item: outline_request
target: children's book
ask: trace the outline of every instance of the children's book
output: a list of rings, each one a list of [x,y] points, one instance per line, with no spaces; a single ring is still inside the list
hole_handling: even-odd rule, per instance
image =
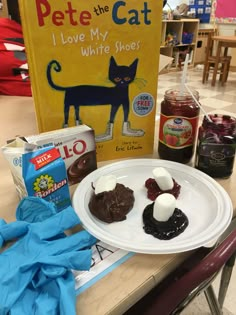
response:
[[[95,132],[97,161],[144,155],[153,153],[159,57],[162,7],[162,0],[129,0],[125,1],[115,0],[69,0],[19,0],[19,4],[33,95],[39,132],[43,132],[83,124],[89,125]]]

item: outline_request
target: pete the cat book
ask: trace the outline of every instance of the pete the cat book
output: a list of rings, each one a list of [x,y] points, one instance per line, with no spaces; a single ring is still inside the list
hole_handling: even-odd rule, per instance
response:
[[[160,44],[162,5],[163,0],[129,0],[125,1],[109,0],[19,0],[19,4],[29,69],[38,127],[39,132],[43,132],[85,124],[91,127],[95,133],[97,161],[101,161],[152,154],[153,150],[154,136]]]

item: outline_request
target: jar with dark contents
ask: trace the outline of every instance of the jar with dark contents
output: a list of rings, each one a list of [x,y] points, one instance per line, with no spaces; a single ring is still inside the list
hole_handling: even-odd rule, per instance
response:
[[[232,174],[235,156],[236,130],[236,118],[226,115],[215,114],[213,115],[209,114],[208,117],[204,116],[202,124],[199,128],[197,148],[195,163],[195,167],[200,170],[214,178],[228,178]]]
[[[164,99],[161,104],[160,113],[160,121],[159,136],[158,151],[160,158],[182,163],[188,163],[192,158],[194,151],[198,125],[200,108],[189,92],[185,91],[181,93],[179,90],[170,89],[165,92]],[[192,90],[195,99],[199,100],[199,92]]]

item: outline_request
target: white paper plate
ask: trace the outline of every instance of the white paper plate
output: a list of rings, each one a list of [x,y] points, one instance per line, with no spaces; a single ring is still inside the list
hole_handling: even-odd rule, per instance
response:
[[[125,250],[141,253],[158,254],[176,253],[190,250],[201,246],[205,246],[218,238],[225,230],[231,221],[233,212],[232,203],[227,193],[214,179],[194,168],[182,164],[169,161],[154,159],[132,159],[107,165],[98,169],[86,176],[76,189],[73,198],[73,206],[81,221],[84,228],[97,238],[109,244]],[[188,217],[189,221],[189,225],[183,233],[171,240],[159,240],[150,235],[146,234],[143,229],[142,216],[143,211],[146,205],[153,202],[147,198],[147,191],[144,185],[146,180],[151,177],[153,178],[152,171],[155,167],[161,167],[166,168],[171,175],[181,186],[180,194],[177,200],[177,207],[181,209]],[[91,183],[95,182],[101,175],[113,174],[117,177],[117,181],[134,190],[135,203],[133,208],[129,213],[125,221],[108,224],[99,220],[91,214],[88,205],[92,192]]]

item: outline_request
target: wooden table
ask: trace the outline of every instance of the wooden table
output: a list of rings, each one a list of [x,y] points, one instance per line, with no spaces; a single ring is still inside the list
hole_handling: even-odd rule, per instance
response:
[[[191,253],[187,253],[164,255],[154,255],[136,254],[133,256],[80,295],[77,300],[77,313],[81,315],[102,315],[109,314],[116,315],[124,313],[127,309],[147,293],[156,285],[187,257]],[[2,114],[0,118],[1,131],[0,136],[0,146],[4,145],[7,139],[12,138],[17,135],[28,135],[36,133],[36,126],[33,102],[31,98],[25,97],[9,97],[0,95],[0,103],[2,110]],[[0,218],[4,218],[8,222],[15,220],[15,210],[18,203],[18,200],[10,171],[7,163],[0,153],[0,170],[1,174],[0,189]],[[234,208],[236,208],[236,166],[233,174],[229,179],[217,181],[226,189],[232,200]],[[151,157],[157,157],[156,153]],[[107,163],[99,163],[99,166]]]
[[[212,39],[217,43],[216,58],[216,62],[214,68],[212,80],[212,86],[215,86],[216,79],[218,66],[219,66],[219,61],[222,49],[223,47],[224,49],[224,56],[227,56],[228,54],[228,48],[236,48],[236,36],[222,36],[218,35],[220,36],[213,36]]]

